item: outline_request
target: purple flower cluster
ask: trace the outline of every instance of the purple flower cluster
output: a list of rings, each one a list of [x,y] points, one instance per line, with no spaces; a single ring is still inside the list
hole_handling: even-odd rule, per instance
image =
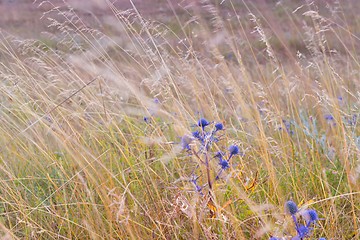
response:
[[[228,148],[229,154],[227,158],[224,158],[224,153],[219,151],[215,154],[215,158],[218,158],[220,167],[219,173],[217,175],[215,179],[217,180],[220,178],[220,174],[225,170],[229,168],[230,168],[230,164],[229,164],[232,157],[236,155],[240,154],[240,152],[239,147],[235,145],[232,145]]]
[[[305,220],[307,224],[302,224],[298,222],[298,220],[296,216],[299,212],[298,208],[295,202],[294,202],[290,200],[285,203],[285,213],[291,216],[294,222],[297,235],[291,238],[293,240],[300,240],[311,237],[312,229],[313,229],[312,225],[315,225],[318,220],[319,222],[319,219],[316,211],[312,209],[308,209],[303,211],[300,211],[300,213]],[[281,238],[274,237],[270,237],[270,240],[280,240]],[[325,240],[325,238],[321,238],[319,239]]]
[[[358,114],[354,114],[350,117],[346,117],[345,116],[344,121],[348,126],[352,126],[355,127],[357,124],[359,116]]]
[[[294,132],[291,128],[292,124],[289,120],[283,119],[282,122],[284,126],[284,128],[289,135],[294,135]],[[280,125],[279,130],[283,130],[283,127],[281,126]]]
[[[216,123],[210,122],[204,118],[200,118],[197,123],[196,126],[200,128],[200,129],[193,131],[191,135],[186,135],[182,137],[181,141],[181,145],[183,149],[188,151],[188,153],[195,155],[199,160],[200,158],[200,163],[204,164],[209,171],[210,167],[209,160],[211,158],[210,149],[213,143],[218,142],[220,138],[219,133],[224,130],[224,125],[220,122]],[[218,160],[218,164],[220,168],[217,175],[216,174],[215,180],[219,179],[222,172],[230,168],[230,162],[232,158],[236,155],[241,154],[239,147],[235,145],[231,145],[228,149],[228,155],[220,151],[215,153],[214,158]],[[196,192],[201,193],[202,188],[196,183],[199,177],[193,176],[191,181],[195,187]],[[190,145],[192,142],[195,146],[195,141],[199,145],[198,151],[194,150],[197,149]],[[210,175],[207,172],[208,178],[208,183],[210,189],[212,181],[209,180]]]

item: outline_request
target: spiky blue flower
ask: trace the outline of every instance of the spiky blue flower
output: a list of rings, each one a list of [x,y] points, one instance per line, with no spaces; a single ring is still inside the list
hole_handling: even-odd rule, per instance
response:
[[[290,121],[288,121],[285,119],[282,120],[282,121],[286,128],[286,129],[290,129],[291,125]]]
[[[193,133],[192,131],[192,136],[196,138],[197,139],[202,140],[202,137],[200,131],[194,131]]]
[[[353,114],[352,117],[345,117],[345,119],[346,123],[350,126],[356,126],[357,124],[358,119],[358,115],[357,114]]]
[[[201,118],[198,122],[198,126],[201,127],[204,131],[204,128],[210,124],[210,122],[208,122],[205,118]]]
[[[285,205],[285,211],[287,214],[294,215],[297,213],[298,209],[296,203],[290,200],[286,202]]]
[[[223,124],[221,123],[216,123],[215,126],[215,130],[218,131],[223,130]]]
[[[305,219],[307,223],[308,228],[312,223],[314,223],[319,220],[318,216],[316,211],[312,209],[309,209],[307,210],[302,214]]]
[[[342,96],[338,96],[337,100],[338,99],[340,102],[341,100],[342,102],[343,98]]]
[[[221,158],[219,162],[219,164],[221,167],[221,169],[225,170],[229,168],[230,166],[228,161]]]
[[[222,172],[227,169],[230,168],[229,161],[223,158],[224,154],[223,152],[219,151],[215,154],[215,156],[214,157],[219,159],[220,170],[215,178],[215,180],[218,180],[219,179]]]
[[[149,123],[150,123],[150,118],[145,116],[143,118],[144,122]]]
[[[297,230],[298,230],[298,236],[301,240],[302,239],[309,236],[310,232],[311,229],[309,227],[302,225],[300,225]]]
[[[191,149],[190,146],[191,141],[192,143],[193,138],[191,136],[185,135],[181,138],[181,142],[180,143],[183,149],[185,150],[189,150]]]
[[[334,116],[330,114],[325,114],[324,117],[328,125],[332,126],[336,126],[336,122]]]
[[[238,146],[234,145],[231,145],[228,150],[229,150],[230,155],[230,159],[233,155],[235,155],[239,154],[240,151]]]
[[[309,214],[310,221],[314,222],[318,220],[318,216],[315,210],[311,209],[307,211],[308,216]]]
[[[285,127],[286,132],[291,135],[294,135],[294,131],[292,130],[291,129],[291,125],[293,125],[291,122],[285,119],[282,120],[282,121]],[[279,129],[280,130],[284,129],[280,126]]]
[[[324,119],[325,117],[325,120],[329,121],[333,121],[334,119],[334,117],[330,114],[325,114]]]
[[[200,193],[201,195],[203,194],[202,191],[203,187],[199,186],[197,182],[198,178],[199,180],[199,175],[198,177],[194,176],[193,177],[190,181],[191,182],[194,184],[196,192]]]

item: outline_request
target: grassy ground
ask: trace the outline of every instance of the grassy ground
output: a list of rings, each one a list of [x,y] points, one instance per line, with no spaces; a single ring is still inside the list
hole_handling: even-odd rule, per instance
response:
[[[301,210],[316,209],[320,219],[312,230],[310,239],[359,239],[360,209],[360,136],[358,122],[360,115],[359,75],[360,66],[359,55],[360,19],[357,13],[360,8],[358,1],[331,2],[325,1],[214,1],[199,1],[166,1],[150,4],[139,1],[120,1],[115,6],[108,1],[99,1],[83,6],[80,1],[69,1],[69,7],[59,1],[37,2],[29,9],[26,2],[19,5],[1,5],[2,11],[7,8],[2,26],[0,48],[1,103],[0,128],[0,229],[3,239],[268,239],[272,236],[288,240],[297,234],[291,218],[284,211],[285,201],[294,200]],[[224,128],[207,151],[191,136],[200,118],[223,123]],[[230,145],[239,146],[241,153],[232,157],[228,167],[218,174],[221,167],[214,155],[219,149],[227,154]],[[15,19],[23,19],[19,25],[10,25]],[[299,222],[305,222],[299,211],[296,216]],[[183,149],[185,139],[191,150]],[[215,128],[213,123],[204,130]],[[16,16],[12,15],[14,9],[18,10]]]

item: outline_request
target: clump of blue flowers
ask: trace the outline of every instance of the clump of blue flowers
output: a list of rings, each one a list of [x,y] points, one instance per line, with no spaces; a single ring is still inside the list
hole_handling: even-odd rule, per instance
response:
[[[289,135],[294,135],[294,131],[292,129],[292,124],[293,126],[292,122],[285,119],[283,119],[282,122],[285,128],[284,128]],[[283,126],[282,128],[280,125],[279,130],[283,130]]]
[[[212,190],[213,182],[220,179],[223,172],[231,167],[231,160],[237,155],[241,154],[239,147],[236,145],[230,145],[226,152],[218,151],[214,153],[212,151],[212,145],[220,141],[222,136],[222,131],[224,131],[224,125],[220,122],[210,122],[204,118],[200,118],[195,126],[197,129],[190,134],[192,135],[186,135],[182,137],[180,143],[182,148],[187,151],[190,155],[194,156],[198,159],[190,180],[196,191],[202,196],[204,187],[208,188],[209,203],[213,203]],[[198,176],[194,174],[195,170],[198,170],[200,165],[205,166],[205,173],[203,173]],[[206,176],[205,185],[201,186],[198,184],[200,176]],[[211,167],[215,165],[211,164],[212,159],[216,159],[218,163],[214,166],[218,166],[216,170]],[[213,170],[217,174],[211,174]]]
[[[202,117],[198,122],[197,126],[201,128],[200,130],[195,130],[197,131],[192,132],[192,136],[201,143],[201,150],[209,150],[210,147],[212,143],[220,141],[219,140],[217,136],[216,138],[216,134],[220,131],[224,129],[224,127],[222,123],[215,123],[213,128],[210,132],[207,127],[213,124]]]
[[[295,226],[295,229],[297,233],[298,234],[290,239],[295,240],[302,240],[308,238],[310,238],[312,234],[313,226],[316,225],[319,220],[317,212],[315,210],[311,209],[300,211],[299,210],[295,202],[294,202],[290,200],[285,203],[285,212],[286,214],[291,216]],[[305,220],[305,224],[301,223],[297,217],[299,213],[303,218]],[[270,237],[270,240],[280,240],[281,238],[274,237]],[[321,238],[319,239],[325,240],[325,238]]]
[[[324,117],[326,121],[326,122],[328,125],[333,127],[336,126],[336,121],[333,115],[331,114],[325,114]]]
[[[229,168],[230,168],[230,161],[232,157],[240,153],[239,147],[235,145],[231,145],[228,149],[229,153],[227,158],[224,157],[225,154],[224,153],[220,151],[216,153],[215,158],[218,158],[218,162],[220,167],[220,169],[216,177],[215,178],[217,181],[220,177],[220,174],[225,170]]]

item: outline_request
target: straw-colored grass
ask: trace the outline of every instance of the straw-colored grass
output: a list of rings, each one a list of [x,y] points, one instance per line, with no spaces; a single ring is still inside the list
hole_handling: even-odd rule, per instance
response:
[[[50,24],[46,39],[22,39],[3,31],[0,44],[1,67],[0,166],[0,225],[3,239],[267,239],[271,236],[285,237],[295,234],[293,223],[284,212],[284,203],[290,199],[298,203],[300,207],[316,209],[321,220],[314,228],[311,239],[322,237],[329,239],[358,239],[360,219],[360,135],[358,123],[360,100],[359,22],[354,18],[359,16],[345,13],[346,2],[319,10],[314,4],[279,3],[265,13],[257,4],[229,0],[220,5],[206,0],[196,5],[189,5],[182,14],[168,13],[170,17],[162,22],[149,20],[143,17],[135,6],[131,10],[121,11],[106,0],[106,7],[111,13],[97,28],[82,20],[77,11],[54,6],[43,16]],[[198,194],[190,180],[194,172],[200,176],[198,182],[206,188],[206,167],[195,157],[182,150],[180,144],[181,137],[192,132],[200,117],[223,123],[226,128],[220,141],[212,146],[215,151],[236,143],[244,154],[235,156],[230,168],[212,186],[213,206],[208,204],[209,194]],[[216,160],[209,160],[212,179],[219,168]],[[210,218],[210,207],[216,208],[214,217]],[[43,7],[51,2],[38,3]]]

